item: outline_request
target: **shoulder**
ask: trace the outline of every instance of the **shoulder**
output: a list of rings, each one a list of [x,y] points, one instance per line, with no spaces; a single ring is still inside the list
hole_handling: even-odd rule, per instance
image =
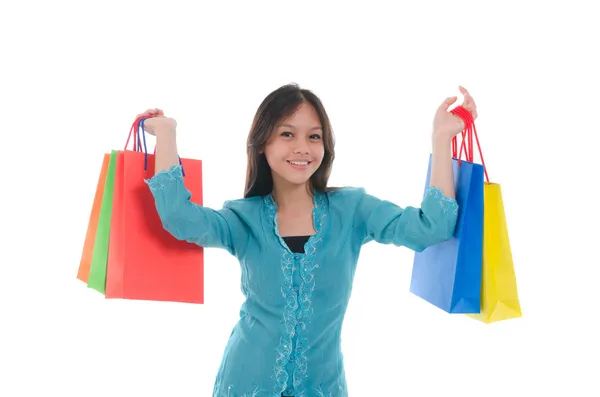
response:
[[[346,203],[354,201],[360,201],[367,191],[362,187],[346,186],[345,187],[331,188],[332,189],[326,193],[330,201],[337,202]]]
[[[254,229],[260,222],[260,209],[262,198],[257,197],[255,198],[250,198],[232,199],[224,201],[220,209],[214,210],[229,227],[233,234],[245,233],[250,229]]]
[[[354,207],[354,208],[365,205],[379,204],[382,200],[381,200],[368,193],[364,187],[346,186],[347,187],[336,188],[328,194],[330,205],[341,206],[347,209]]]
[[[264,198],[259,196],[254,197],[234,199],[225,201],[223,206],[234,211],[246,211],[255,209],[263,204]]]
[[[340,188],[334,192],[329,193],[329,198],[330,206],[339,210],[346,216],[353,215],[361,219],[369,217],[373,212],[375,210],[383,205],[390,205],[394,206],[394,204],[368,193],[364,187],[359,187],[350,186],[346,187]]]
[[[327,193],[330,208],[335,211],[336,210],[340,211],[346,215],[356,212],[362,205],[365,199],[368,195],[364,187],[346,186],[344,187],[336,188],[328,192]]]
[[[244,223],[250,223],[254,222],[261,212],[260,211],[263,205],[264,199],[263,197],[257,196],[257,197],[233,199],[225,201],[223,205],[223,211],[226,216],[234,217],[244,221]]]
[[[370,216],[379,203],[373,202],[374,197],[368,194],[364,187],[350,186],[346,186],[327,193],[329,200],[330,211],[340,228],[344,229],[347,228],[351,230],[354,237],[358,241],[362,242],[364,238],[366,221]]]

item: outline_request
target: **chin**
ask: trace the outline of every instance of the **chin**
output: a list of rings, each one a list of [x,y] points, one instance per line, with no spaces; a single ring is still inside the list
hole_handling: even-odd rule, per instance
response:
[[[284,181],[286,183],[293,185],[303,185],[310,181],[312,174],[304,176],[295,175],[291,175],[288,173],[277,173],[280,180]]]
[[[292,178],[284,177],[283,179],[287,182],[294,185],[303,185],[307,183],[310,179],[310,177],[308,178]]]
[[[310,180],[310,178],[306,179],[300,180],[293,180],[287,179],[288,182],[294,185],[303,186],[301,185],[306,185]]]

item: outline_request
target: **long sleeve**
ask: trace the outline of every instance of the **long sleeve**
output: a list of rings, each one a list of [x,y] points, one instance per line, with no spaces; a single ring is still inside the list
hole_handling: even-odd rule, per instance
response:
[[[180,165],[176,165],[167,170],[161,171],[146,181],[154,197],[156,208],[164,228],[177,239],[196,244],[202,247],[215,247],[224,249],[236,256],[240,248],[239,238],[235,238],[236,232],[235,227],[236,221],[234,212],[227,207],[227,202],[221,210],[210,209],[190,201],[191,194],[184,184]]]
[[[391,202],[379,199],[366,193],[363,188],[357,189],[362,196],[359,200],[355,222],[363,244],[374,241],[384,244],[392,244],[398,246],[405,246],[415,251],[420,252],[430,246],[449,240],[454,234],[458,216],[458,205],[455,199],[444,196],[440,189],[429,187],[426,192],[420,208],[410,207],[403,208]]]

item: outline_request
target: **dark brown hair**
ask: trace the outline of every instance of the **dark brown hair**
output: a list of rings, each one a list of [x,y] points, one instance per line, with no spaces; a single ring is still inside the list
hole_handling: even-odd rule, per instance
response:
[[[331,173],[335,153],[334,149],[335,143],[333,132],[329,118],[320,99],[310,90],[300,88],[297,84],[291,83],[280,87],[269,94],[259,106],[254,118],[247,140],[247,167],[244,197],[247,198],[266,195],[272,192],[273,186],[272,173],[265,156],[262,152],[275,127],[281,120],[290,116],[305,102],[313,106],[320,120],[322,131],[322,138],[324,146],[324,156],[320,166],[310,179],[310,186],[320,192],[325,192],[337,189],[327,187],[328,180]]]

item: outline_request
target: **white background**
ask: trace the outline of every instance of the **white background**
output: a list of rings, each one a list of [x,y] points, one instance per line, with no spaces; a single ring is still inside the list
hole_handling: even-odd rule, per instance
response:
[[[501,183],[524,318],[488,325],[439,311],[408,292],[413,253],[406,249],[372,243],[364,247],[343,332],[343,344],[350,396],[482,396],[526,395],[599,396],[598,291],[598,163],[590,156],[598,154],[599,64],[597,53],[600,28],[590,2],[430,2],[364,2],[334,6],[329,2],[210,2],[153,1],[5,2],[0,17],[1,184],[0,363],[0,396],[210,396],[220,357],[242,302],[239,265],[226,251],[207,250],[205,259],[206,305],[107,300],[75,278],[103,154],[112,149],[122,149],[134,116],[150,107],[159,107],[178,121],[180,155],[204,160],[204,204],[214,208],[242,195],[245,175],[245,140],[255,110],[266,94],[283,84],[294,81],[320,95],[331,118],[337,138],[337,156],[330,184],[364,186],[368,192],[404,206],[420,204],[430,147],[431,117],[445,96],[458,95],[458,83],[468,88],[480,107],[477,126],[491,180]]]

